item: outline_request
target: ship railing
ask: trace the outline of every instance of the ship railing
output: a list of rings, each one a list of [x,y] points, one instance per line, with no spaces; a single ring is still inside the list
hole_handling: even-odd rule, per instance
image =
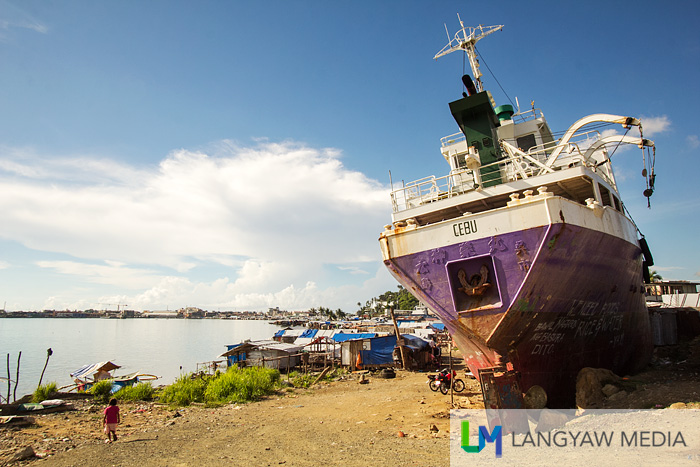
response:
[[[512,115],[512,120],[516,123],[520,123],[541,118],[545,117],[544,116],[540,108],[533,108],[526,111],[519,112]]]
[[[541,162],[545,162],[551,153],[560,146],[564,146],[564,150],[560,154],[551,168],[557,170],[579,165],[583,165],[592,168],[605,180],[614,187],[614,177],[606,148],[602,147],[586,158],[585,154],[588,148],[601,138],[601,133],[595,129],[575,134],[567,143],[563,144],[558,141],[553,141],[532,147],[526,152],[529,156]],[[540,167],[537,173],[539,175],[547,172],[546,168]]]
[[[451,135],[446,136],[441,138],[441,147],[444,148],[466,140],[466,136],[462,132],[458,132]]]
[[[475,185],[475,176],[473,171],[465,169],[451,171],[450,174],[441,177],[429,176],[406,184],[401,188],[394,190],[391,194],[393,211],[397,212],[446,199],[474,189]]]
[[[518,164],[525,164],[528,160],[521,158],[507,159],[480,166],[473,170],[465,168],[453,170],[447,175],[441,177],[431,176],[408,183],[391,193],[393,212],[398,212],[451,198],[482,187],[495,186],[522,178],[517,169],[513,168]],[[534,174],[534,169],[529,171]]]
[[[504,158],[491,164],[481,165],[473,170],[465,168],[454,170],[442,177],[430,176],[408,183],[391,193],[393,212],[398,212],[457,196],[482,187],[490,187],[576,166],[589,166],[614,188],[615,184],[607,154],[604,148],[586,160],[584,156],[586,149],[601,136],[595,130],[579,134],[569,142],[553,167],[548,167],[544,164],[551,152],[559,145],[557,141],[547,143],[530,148],[527,153],[501,140]],[[465,138],[461,132],[441,139],[443,147],[453,145]]]

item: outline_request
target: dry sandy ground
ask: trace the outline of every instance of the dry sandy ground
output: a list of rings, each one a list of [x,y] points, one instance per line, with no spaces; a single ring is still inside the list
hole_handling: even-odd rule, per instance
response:
[[[42,458],[16,462],[11,465],[60,466],[110,465],[115,466],[230,466],[316,466],[320,465],[449,466],[449,423],[450,397],[428,390],[426,374],[397,371],[396,379],[383,379],[370,375],[368,384],[358,384],[359,375],[350,375],[344,380],[318,385],[313,389],[289,389],[260,402],[241,405],[230,405],[214,409],[197,406],[178,410],[157,404],[121,404],[122,424],[119,428],[119,441],[106,445],[101,430],[102,406],[95,406],[88,400],[73,402],[78,410],[35,417],[36,425],[24,428],[0,428],[0,466],[5,456],[29,445]],[[647,408],[676,406],[700,408],[700,337],[691,344],[658,351],[653,365],[646,371],[629,379],[631,388],[605,400],[606,408]],[[483,408],[478,382],[465,379],[468,388],[454,399],[456,408]]]
[[[256,403],[215,408],[193,407],[177,410],[155,404],[129,404],[120,406],[123,416],[119,441],[105,445],[101,427],[101,408],[95,407],[90,413],[87,400],[82,410],[37,417],[37,427],[0,431],[0,449],[15,450],[21,446],[31,445],[37,454],[47,458],[14,464],[57,466],[111,465],[118,466],[147,465],[151,466],[232,465],[268,466],[368,465],[449,466],[449,421],[450,397],[429,390],[425,373],[398,372],[395,380],[369,376],[369,384],[359,384],[356,375],[346,380],[323,384],[312,390],[292,390]],[[478,383],[469,379],[466,391],[455,397],[455,403],[464,408],[478,408],[481,398]]]

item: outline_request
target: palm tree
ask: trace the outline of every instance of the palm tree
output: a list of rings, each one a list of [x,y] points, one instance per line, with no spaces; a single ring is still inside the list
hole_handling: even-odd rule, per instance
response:
[[[657,271],[653,270],[650,274],[650,282],[662,282],[663,278]]]

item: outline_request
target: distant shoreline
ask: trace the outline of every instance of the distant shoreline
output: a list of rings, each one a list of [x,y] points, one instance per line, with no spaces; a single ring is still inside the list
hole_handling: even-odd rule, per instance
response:
[[[20,311],[8,312],[0,310],[0,318],[15,319],[23,318],[36,319],[46,318],[91,319],[214,319],[237,320],[260,320],[278,323],[285,326],[290,325],[302,325],[308,322],[307,318],[301,319],[277,316],[271,316],[265,313],[259,312],[184,312],[180,311],[174,312],[136,312],[131,310],[113,311],[62,311],[48,310],[40,312],[34,312]]]

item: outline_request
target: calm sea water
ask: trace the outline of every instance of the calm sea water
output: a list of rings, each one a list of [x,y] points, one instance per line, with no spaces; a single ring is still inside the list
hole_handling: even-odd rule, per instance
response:
[[[46,358],[48,347],[53,350],[42,383],[56,382],[59,387],[73,383],[69,374],[84,365],[108,360],[122,367],[116,371],[117,375],[126,374],[138,371],[160,376],[155,385],[172,383],[182,372],[194,372],[198,363],[215,360],[226,351],[225,345],[238,343],[246,339],[269,339],[280,328],[265,321],[204,319],[198,320],[166,319],[91,319],[59,318],[53,319],[14,318],[0,320],[0,376],[7,378],[7,355],[10,355],[10,378],[15,381],[18,353],[22,351],[17,396],[33,392],[37,386]],[[7,397],[7,382],[0,379],[0,394]]]

